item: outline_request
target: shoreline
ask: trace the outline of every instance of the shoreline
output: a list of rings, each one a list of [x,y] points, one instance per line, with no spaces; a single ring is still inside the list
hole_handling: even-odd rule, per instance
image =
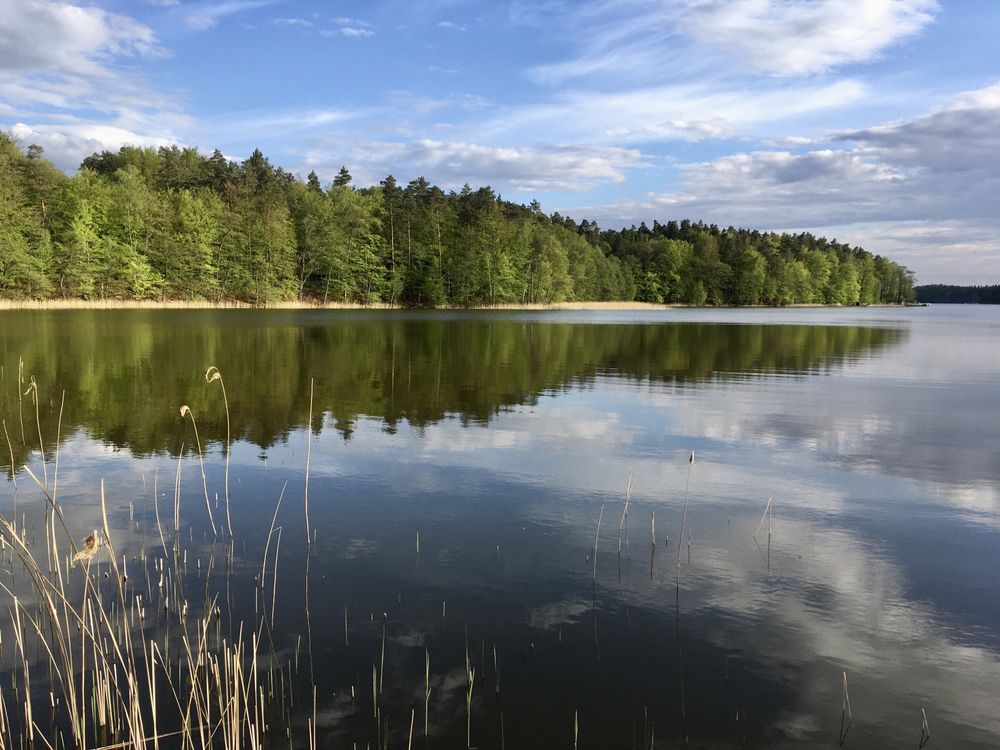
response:
[[[163,301],[141,300],[86,300],[78,299],[22,300],[0,299],[0,311],[13,310],[215,310],[353,310],[396,311],[419,310],[460,311],[627,311],[681,309],[769,309],[812,308],[853,308],[859,306],[818,303],[799,303],[780,306],[765,305],[731,306],[664,304],[631,301],[532,303],[510,303],[491,306],[416,308],[382,303],[367,305],[356,303],[316,303],[305,301],[284,301],[258,305],[236,301],[216,302],[201,300],[171,300]],[[860,307],[906,307],[911,305],[882,303],[865,305]]]

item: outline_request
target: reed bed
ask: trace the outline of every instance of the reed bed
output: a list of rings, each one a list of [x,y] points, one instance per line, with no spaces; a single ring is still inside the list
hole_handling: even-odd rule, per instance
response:
[[[106,299],[0,299],[0,310],[125,309],[267,309],[271,310],[290,309],[340,309],[355,310],[366,309],[381,310],[404,309],[399,305],[380,303],[323,302],[319,300],[280,300],[254,303],[235,300],[142,300]],[[683,306],[640,302],[613,301],[603,302],[512,303],[461,309],[523,310],[608,310],[652,310]]]
[[[0,516],[0,537],[30,584],[18,592],[0,583],[12,603],[11,619],[21,668],[12,675],[15,695],[24,709],[0,721],[0,746],[17,748],[21,739],[49,748],[141,748],[166,746],[188,748],[260,748],[274,712],[274,701],[263,685],[265,669],[258,661],[263,628],[240,625],[235,637],[222,636],[219,626],[220,610],[214,594],[194,609],[183,586],[182,554],[143,559],[144,576],[129,576],[126,557],[118,554],[108,522],[107,505],[102,485],[100,499],[102,526],[77,545],[48,486],[38,483],[49,505],[45,538],[45,555],[56,562],[50,571],[14,520]],[[40,691],[39,682],[47,688],[49,711],[37,712]]]
[[[175,748],[264,748],[269,731],[288,724],[293,696],[291,663],[276,658],[272,640],[281,527],[271,562],[272,583],[270,617],[265,612],[252,622],[231,622],[223,633],[220,594],[210,589],[215,548],[206,564],[204,590],[190,590],[193,575],[181,530],[181,474],[183,446],[178,458],[174,486],[173,538],[170,546],[160,517],[158,477],[153,480],[153,504],[159,548],[143,549],[131,559],[117,545],[108,518],[108,505],[102,480],[99,495],[101,526],[84,537],[65,516],[58,498],[59,446],[64,399],[60,403],[54,456],[46,456],[38,406],[38,386],[33,377],[25,388],[34,409],[41,469],[15,465],[11,438],[4,419],[4,429],[14,477],[20,472],[34,483],[44,507],[44,529],[40,535],[13,511],[0,516],[0,550],[8,577],[0,580],[14,641],[14,655],[8,654],[10,690],[0,690],[0,748]],[[200,439],[190,410],[182,406],[180,416],[192,418],[206,508],[215,534]],[[312,748],[316,746],[315,716],[307,726]],[[266,547],[260,589],[269,571]],[[227,528],[231,529],[228,510],[228,444],[227,434]],[[200,554],[195,565],[199,577],[203,571]],[[232,558],[232,533],[225,556]],[[129,526],[135,510],[129,503]],[[4,655],[0,629],[0,658]]]
[[[274,310],[287,309],[291,310],[300,309],[399,309],[398,306],[381,303],[363,304],[358,303],[328,302],[305,300],[288,300],[254,303],[231,300],[134,300],[112,299],[53,299],[41,300],[19,299],[0,299],[0,310],[68,310],[91,309],[101,310],[168,309],[265,309]]]

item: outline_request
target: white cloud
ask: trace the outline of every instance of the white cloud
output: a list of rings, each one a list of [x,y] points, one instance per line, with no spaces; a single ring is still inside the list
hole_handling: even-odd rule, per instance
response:
[[[368,28],[361,28],[346,26],[340,28],[339,33],[343,36],[350,38],[369,38],[374,36],[375,32]]]
[[[189,28],[200,31],[207,30],[216,26],[223,18],[250,10],[272,5],[281,0],[231,0],[224,2],[202,5],[192,9],[190,13],[184,17],[184,22]]]
[[[931,22],[938,6],[935,0],[814,0],[810,2],[790,2],[786,0],[754,0],[750,2],[735,3],[724,0],[686,0],[678,16],[681,32],[705,46],[714,48],[742,64],[747,64],[760,71],[785,75],[800,75],[820,72],[846,64],[869,61],[894,44],[918,33]]]
[[[148,85],[134,71],[135,59],[164,57],[153,30],[130,17],[96,8],[34,0],[0,0],[0,98],[7,103],[6,126],[25,142],[38,142],[57,165],[69,171],[76,168],[82,158],[96,149],[116,148],[125,143],[159,145],[173,138],[175,129],[189,123],[169,98]],[[85,121],[79,112],[87,111]]]
[[[299,133],[312,129],[325,128],[358,118],[363,112],[334,109],[312,109],[308,110],[288,110],[275,112],[246,110],[228,113],[224,116],[205,120],[196,125],[201,134],[197,140],[207,146],[219,143],[229,144],[227,148],[251,148],[263,140],[273,137],[275,133]],[[248,150],[240,159],[250,155]]]
[[[356,175],[359,182],[378,180],[387,173],[420,175],[448,187],[457,187],[466,182],[477,185],[489,184],[498,189],[519,191],[584,190],[603,183],[623,183],[627,170],[643,165],[642,155],[638,150],[612,147],[596,147],[576,145],[520,148],[490,146],[465,142],[445,142],[423,138],[405,142],[371,141],[337,141],[321,151],[315,151],[307,158],[307,166],[333,174],[345,162],[363,165]]]
[[[46,157],[52,159],[57,166],[67,171],[76,170],[84,158],[95,152],[103,150],[117,150],[121,145],[158,146],[170,145],[178,140],[168,133],[157,136],[139,133],[114,125],[98,123],[87,123],[48,125],[17,123],[10,128],[11,133],[23,143],[34,143],[44,147]]]
[[[21,75],[44,72],[63,76],[108,77],[107,62],[112,57],[153,54],[158,51],[155,35],[150,28],[125,15],[107,12],[99,8],[30,0],[0,0],[0,59],[0,72]]]
[[[597,217],[614,222],[670,217],[700,218],[710,222],[776,229],[862,226],[852,235],[874,241],[866,247],[909,263],[927,283],[960,274],[996,279],[1000,212],[1000,84],[958,95],[950,104],[922,116],[876,127],[834,134],[825,148],[815,146],[801,152],[782,150],[738,153],[680,167],[680,189],[648,196],[647,200],[588,210]],[[962,256],[964,269],[949,269],[949,258]]]
[[[515,23],[539,24],[546,16],[550,24],[558,20],[566,29],[567,39],[580,48],[576,56],[535,67],[534,76],[542,82],[559,84],[569,80],[605,76],[611,81],[662,79],[664,75],[681,76],[710,70],[745,74],[748,70],[779,75],[808,75],[848,64],[871,61],[897,42],[916,35],[932,21],[938,4],[933,0],[813,0],[804,3],[785,0],[669,0],[665,1],[637,0],[628,5],[630,12],[624,13],[621,3],[614,0],[597,0],[568,9],[561,4],[548,2],[526,13],[523,8],[511,14]]]
[[[985,177],[996,175],[1000,160],[1000,82],[990,86],[958,95],[947,105],[920,117],[876,127],[839,133],[835,137],[837,141],[854,143],[857,147],[888,161],[917,168],[925,168],[943,172],[976,172]]]
[[[867,93],[863,84],[851,79],[825,84],[774,85],[758,89],[751,98],[741,89],[694,82],[597,94],[587,91],[569,91],[541,104],[503,110],[494,120],[477,125],[477,131],[498,138],[516,138],[525,132],[557,133],[564,139],[612,142],[694,141],[737,137],[776,123],[849,105],[862,99]]]
[[[326,37],[333,37],[340,36],[357,39],[370,38],[375,36],[375,33],[370,22],[360,19],[349,17],[338,17],[333,19],[333,23],[339,28],[331,29],[324,29],[320,31],[320,35]]]

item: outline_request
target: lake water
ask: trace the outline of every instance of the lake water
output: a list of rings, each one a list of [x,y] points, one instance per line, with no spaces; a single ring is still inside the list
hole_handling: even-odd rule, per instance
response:
[[[917,747],[925,709],[934,748],[1000,746],[1000,307],[572,312],[69,311],[0,313],[0,413],[10,436],[0,510],[40,545],[46,503],[21,466],[54,476],[58,427],[58,500],[78,540],[101,525],[100,482],[104,479],[113,543],[133,567],[128,585],[157,607],[156,576],[163,552],[155,515],[172,534],[175,472],[180,464],[179,567],[194,609],[221,591],[223,631],[268,628],[287,706],[272,723],[272,746],[288,747],[284,723],[304,748],[314,683],[319,747],[407,747],[412,711],[415,747],[558,748],[593,748],[736,747]],[[10,632],[9,594],[0,592],[4,699],[15,724],[20,665]],[[230,495],[233,556],[225,562],[225,411],[220,384],[204,380],[210,365],[222,372],[231,414]],[[190,419],[179,414],[189,404],[206,454],[204,490]],[[41,706],[50,704],[43,667],[31,684]],[[36,378],[45,467],[28,385]],[[161,638],[167,614],[147,617],[145,636]],[[6,586],[26,586],[8,550]],[[311,546],[307,544],[304,497],[307,458]],[[214,546],[204,495],[220,533]],[[425,679],[431,686],[424,739]],[[265,547],[271,560],[260,584]]]

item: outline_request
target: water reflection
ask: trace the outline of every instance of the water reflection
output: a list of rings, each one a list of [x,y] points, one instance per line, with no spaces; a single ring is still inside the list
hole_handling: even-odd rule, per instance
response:
[[[642,325],[542,323],[516,316],[433,319],[346,317],[334,328],[311,316],[238,327],[192,315],[166,331],[141,318],[127,337],[86,321],[87,347],[75,352],[52,321],[20,324],[30,338],[4,339],[6,364],[18,348],[34,372],[87,397],[68,417],[60,469],[64,501],[82,530],[99,523],[92,496],[97,476],[106,477],[115,531],[130,554],[157,544],[150,505],[151,477],[173,477],[177,447],[191,436],[175,416],[176,403],[191,403],[209,439],[225,433],[217,396],[198,379],[207,363],[223,369],[242,441],[232,451],[237,546],[231,587],[237,617],[255,618],[255,577],[277,497],[289,482],[276,522],[285,534],[277,578],[275,650],[290,663],[307,628],[301,602],[308,558],[322,744],[377,743],[371,682],[373,663],[386,680],[380,697],[394,747],[404,744],[410,712],[423,707],[425,648],[431,657],[430,740],[414,746],[463,746],[466,740],[466,654],[476,668],[471,738],[477,747],[569,747],[577,714],[582,747],[670,747],[689,737],[692,747],[829,747],[840,731],[842,672],[848,672],[854,721],[845,746],[876,747],[918,742],[923,706],[937,747],[968,748],[998,744],[1000,725],[993,708],[1000,671],[1000,634],[991,575],[1000,555],[995,539],[999,443],[987,428],[989,405],[1000,402],[993,370],[1000,336],[937,318],[899,323],[896,310],[855,327],[847,310],[840,317],[772,326],[721,321]],[[192,560],[206,561],[210,550],[196,457],[182,458],[185,546]],[[309,559],[303,548],[302,477],[307,440],[312,440],[311,519],[318,536]],[[775,499],[769,566],[752,541],[769,496]],[[690,497],[691,548],[679,537],[688,451],[696,450]],[[311,375],[324,413],[321,429],[304,430]],[[617,538],[628,471],[635,477],[621,561]],[[223,486],[218,444],[207,457],[211,491]],[[922,366],[944,341],[952,358],[924,378]],[[7,380],[3,410],[8,425],[17,424],[16,398]],[[593,555],[596,523],[607,495],[595,573]],[[100,337],[120,362],[96,363]],[[657,547],[650,557],[650,517],[655,510]],[[21,508],[29,507],[30,490],[20,481]]]
[[[34,375],[48,396],[40,411],[45,434],[52,434],[61,389],[67,392],[64,425],[70,430],[80,425],[95,439],[142,454],[177,449],[178,405],[190,404],[211,438],[217,439],[224,427],[218,395],[199,378],[209,364],[220,368],[228,385],[235,436],[266,448],[287,437],[290,430],[305,424],[310,378],[316,378],[317,411],[330,414],[342,435],[349,438],[360,416],[380,417],[390,433],[402,423],[423,427],[455,414],[466,423],[486,423],[504,408],[535,401],[540,394],[591,386],[598,373],[607,372],[651,382],[695,382],[767,372],[816,373],[900,343],[906,332],[891,328],[695,324],[597,325],[535,322],[478,316],[412,316],[229,311],[225,312],[131,312],[75,311],[44,313],[5,313],[0,355],[4,370],[2,410],[16,426],[31,407],[17,395],[19,362],[24,383]]]

